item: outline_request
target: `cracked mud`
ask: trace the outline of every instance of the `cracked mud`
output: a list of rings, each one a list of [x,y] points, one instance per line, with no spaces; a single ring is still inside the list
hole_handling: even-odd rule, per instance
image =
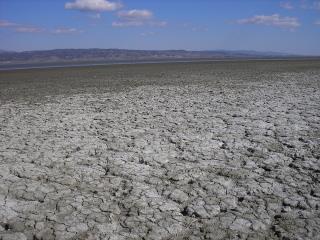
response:
[[[237,77],[196,84],[176,85],[147,85],[92,94],[88,93],[48,96],[46,100],[32,103],[20,100],[3,102],[0,107],[0,239],[62,239],[229,239],[320,239],[320,159],[320,70],[296,72],[260,73],[255,81],[248,81]]]

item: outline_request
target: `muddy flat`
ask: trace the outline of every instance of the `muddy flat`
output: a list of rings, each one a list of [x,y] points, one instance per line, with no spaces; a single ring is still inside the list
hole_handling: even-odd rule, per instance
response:
[[[155,239],[320,239],[320,61],[312,60],[305,61],[294,60],[290,61],[240,61],[122,65],[0,71],[0,239]]]

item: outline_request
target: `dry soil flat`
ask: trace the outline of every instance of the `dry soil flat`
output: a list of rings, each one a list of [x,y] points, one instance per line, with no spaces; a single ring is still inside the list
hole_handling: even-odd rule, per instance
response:
[[[251,61],[236,62],[161,64],[9,71],[0,71],[0,239],[45,239],[152,239],[320,239],[320,61]]]

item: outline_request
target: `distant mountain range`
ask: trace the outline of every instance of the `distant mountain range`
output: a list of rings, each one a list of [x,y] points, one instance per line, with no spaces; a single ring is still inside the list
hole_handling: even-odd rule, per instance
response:
[[[0,49],[0,53],[8,53],[9,51],[4,50]]]
[[[0,50],[0,64],[24,64],[47,63],[61,63],[65,62],[69,63],[78,62],[119,62],[124,61],[128,62],[141,61],[176,60],[210,59],[243,59],[276,58],[297,57],[297,55],[286,54],[282,53],[272,52],[242,51],[229,51],[225,50],[205,51],[168,50],[137,50],[115,49],[58,49],[54,50],[32,51],[16,52],[12,52]]]

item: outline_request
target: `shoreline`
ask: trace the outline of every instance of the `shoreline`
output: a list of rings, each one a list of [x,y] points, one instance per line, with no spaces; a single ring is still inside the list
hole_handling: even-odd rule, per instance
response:
[[[89,67],[102,66],[125,65],[135,65],[152,64],[185,63],[200,63],[223,62],[237,62],[268,61],[310,61],[319,60],[320,58],[314,57],[316,58],[260,58],[228,59],[197,59],[175,60],[171,60],[147,61],[149,60],[143,61],[130,61],[108,62],[97,62],[79,63],[71,64],[73,63],[60,64],[60,63],[48,65],[44,64],[43,66],[38,63],[34,64],[35,65],[29,64],[14,64],[10,66],[2,68],[0,63],[0,72],[3,71],[25,70],[40,69],[66,68],[74,68]],[[21,67],[18,65],[22,65]]]

